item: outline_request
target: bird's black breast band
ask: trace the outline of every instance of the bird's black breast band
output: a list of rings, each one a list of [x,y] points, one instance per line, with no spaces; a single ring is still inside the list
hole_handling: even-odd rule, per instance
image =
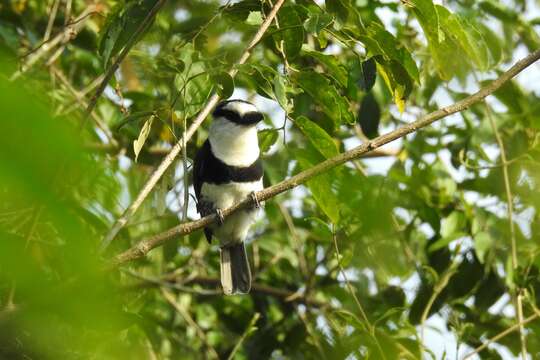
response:
[[[245,167],[229,166],[215,156],[212,152],[208,139],[204,144],[199,153],[200,158],[198,163],[204,162],[204,165],[197,169],[195,169],[196,174],[194,174],[196,178],[195,184],[197,185],[195,189],[198,197],[203,183],[217,184],[215,185],[226,184],[232,182],[251,182],[260,180],[263,175],[263,170],[261,160],[258,158],[252,165]]]

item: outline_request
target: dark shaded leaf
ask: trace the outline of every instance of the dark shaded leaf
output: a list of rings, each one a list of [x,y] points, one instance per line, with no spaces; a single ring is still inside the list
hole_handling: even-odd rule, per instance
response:
[[[357,118],[360,125],[363,133],[370,139],[378,136],[378,130],[380,122],[381,115],[381,111],[377,101],[374,96],[370,92],[364,96],[361,103]]]

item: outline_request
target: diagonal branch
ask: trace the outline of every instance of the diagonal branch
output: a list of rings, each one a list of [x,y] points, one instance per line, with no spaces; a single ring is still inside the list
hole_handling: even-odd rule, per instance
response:
[[[357,147],[326,160],[290,178],[256,193],[257,198],[261,201],[265,201],[277,195],[292,189],[306,182],[312,178],[349,161],[356,159],[365,154],[390,142],[428,126],[434,122],[455,113],[460,112],[481,101],[486,97],[494,92],[511,79],[540,58],[540,48],[516,63],[498,78],[477,92],[451,105],[444,107],[429,114],[412,123],[403,126],[393,131],[373,139]],[[187,234],[207,226],[216,221],[216,215],[212,214],[195,221],[185,223],[150,237],[139,242],[129,249],[113,258],[110,265],[115,266],[143,257],[151,250],[163,244],[169,239]],[[241,209],[253,206],[251,198],[248,198],[222,211],[225,217]]]
[[[149,194],[170,165],[181,151],[183,141],[187,142],[194,134],[198,128],[209,114],[212,108],[216,105],[219,100],[219,95],[215,94],[209,98],[207,103],[194,120],[185,134],[174,146],[148,180],[133,202],[116,222],[103,239],[101,245],[102,252],[106,248],[118,233],[129,221]],[[275,17],[278,11],[283,4],[285,0],[278,0],[249,44],[238,61],[228,73],[234,78],[238,71],[238,66],[244,64],[250,56],[253,49],[261,39]]]
[[[461,360],[466,360],[472,357],[480,352],[489,346],[489,345],[494,343],[511,333],[517,330],[524,325],[540,317],[540,313],[535,313],[522,321],[509,327],[493,337],[489,339],[483,344],[464,356]]]

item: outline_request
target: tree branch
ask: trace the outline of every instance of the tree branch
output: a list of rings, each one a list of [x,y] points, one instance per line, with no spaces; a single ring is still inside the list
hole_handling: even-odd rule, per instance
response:
[[[269,286],[259,283],[253,283],[252,285],[251,292],[263,294],[277,298],[285,302],[306,304],[318,308],[329,307],[331,304],[317,300],[311,297],[307,297],[297,292]],[[137,289],[151,287],[161,287],[168,283],[171,284],[180,284],[184,286],[191,284],[196,284],[214,287],[216,288],[221,287],[220,279],[218,278],[203,276],[197,276],[193,278],[182,279],[173,273],[172,275],[160,277],[159,280],[149,279],[142,279],[142,281],[127,287],[130,289]],[[220,290],[219,292],[220,296],[222,293]]]
[[[509,334],[517,330],[524,325],[534,320],[539,317],[540,317],[540,313],[535,313],[522,321],[522,322],[517,323],[506,329],[488,340],[480,346],[464,356],[461,360],[466,360],[477,354],[483,350],[491,344],[495,342]]]
[[[181,150],[183,141],[188,142],[219,100],[219,95],[213,94],[207,103],[194,120],[185,134],[174,146],[145,184],[133,202],[116,222],[103,239],[101,245],[101,250],[104,250],[118,233],[128,222],[138,209],[149,194],[170,165],[171,165]],[[275,17],[278,11],[283,4],[285,0],[278,0],[265,20],[249,44],[244,51],[241,57],[229,72],[230,76],[234,78],[238,71],[238,66],[244,64],[250,56],[253,49],[261,39]]]
[[[412,123],[403,126],[393,131],[373,139],[359,146],[320,163],[286,180],[255,193],[260,201],[265,201],[277,195],[292,189],[316,176],[345,163],[397,139],[405,136],[429,125],[436,121],[455,113],[462,111],[479,102],[494,92],[511,79],[540,58],[540,48],[518,62],[498,78],[477,92],[451,105],[444,107],[429,114]],[[169,239],[178,236],[182,236],[207,226],[216,221],[216,215],[212,214],[197,220],[174,227],[164,232],[150,237],[139,242],[129,249],[114,257],[109,263],[113,267],[143,257],[151,250],[163,244]],[[252,200],[248,198],[222,211],[224,218],[239,210],[253,205]]]

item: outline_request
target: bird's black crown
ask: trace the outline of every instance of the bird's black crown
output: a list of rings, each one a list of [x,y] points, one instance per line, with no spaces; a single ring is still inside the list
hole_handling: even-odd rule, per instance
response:
[[[223,117],[232,122],[241,125],[254,125],[263,120],[263,114],[257,110],[255,106],[251,103],[247,101],[238,99],[234,99],[221,102],[217,105],[212,114],[213,118]],[[254,110],[241,111],[243,103],[251,106]]]

